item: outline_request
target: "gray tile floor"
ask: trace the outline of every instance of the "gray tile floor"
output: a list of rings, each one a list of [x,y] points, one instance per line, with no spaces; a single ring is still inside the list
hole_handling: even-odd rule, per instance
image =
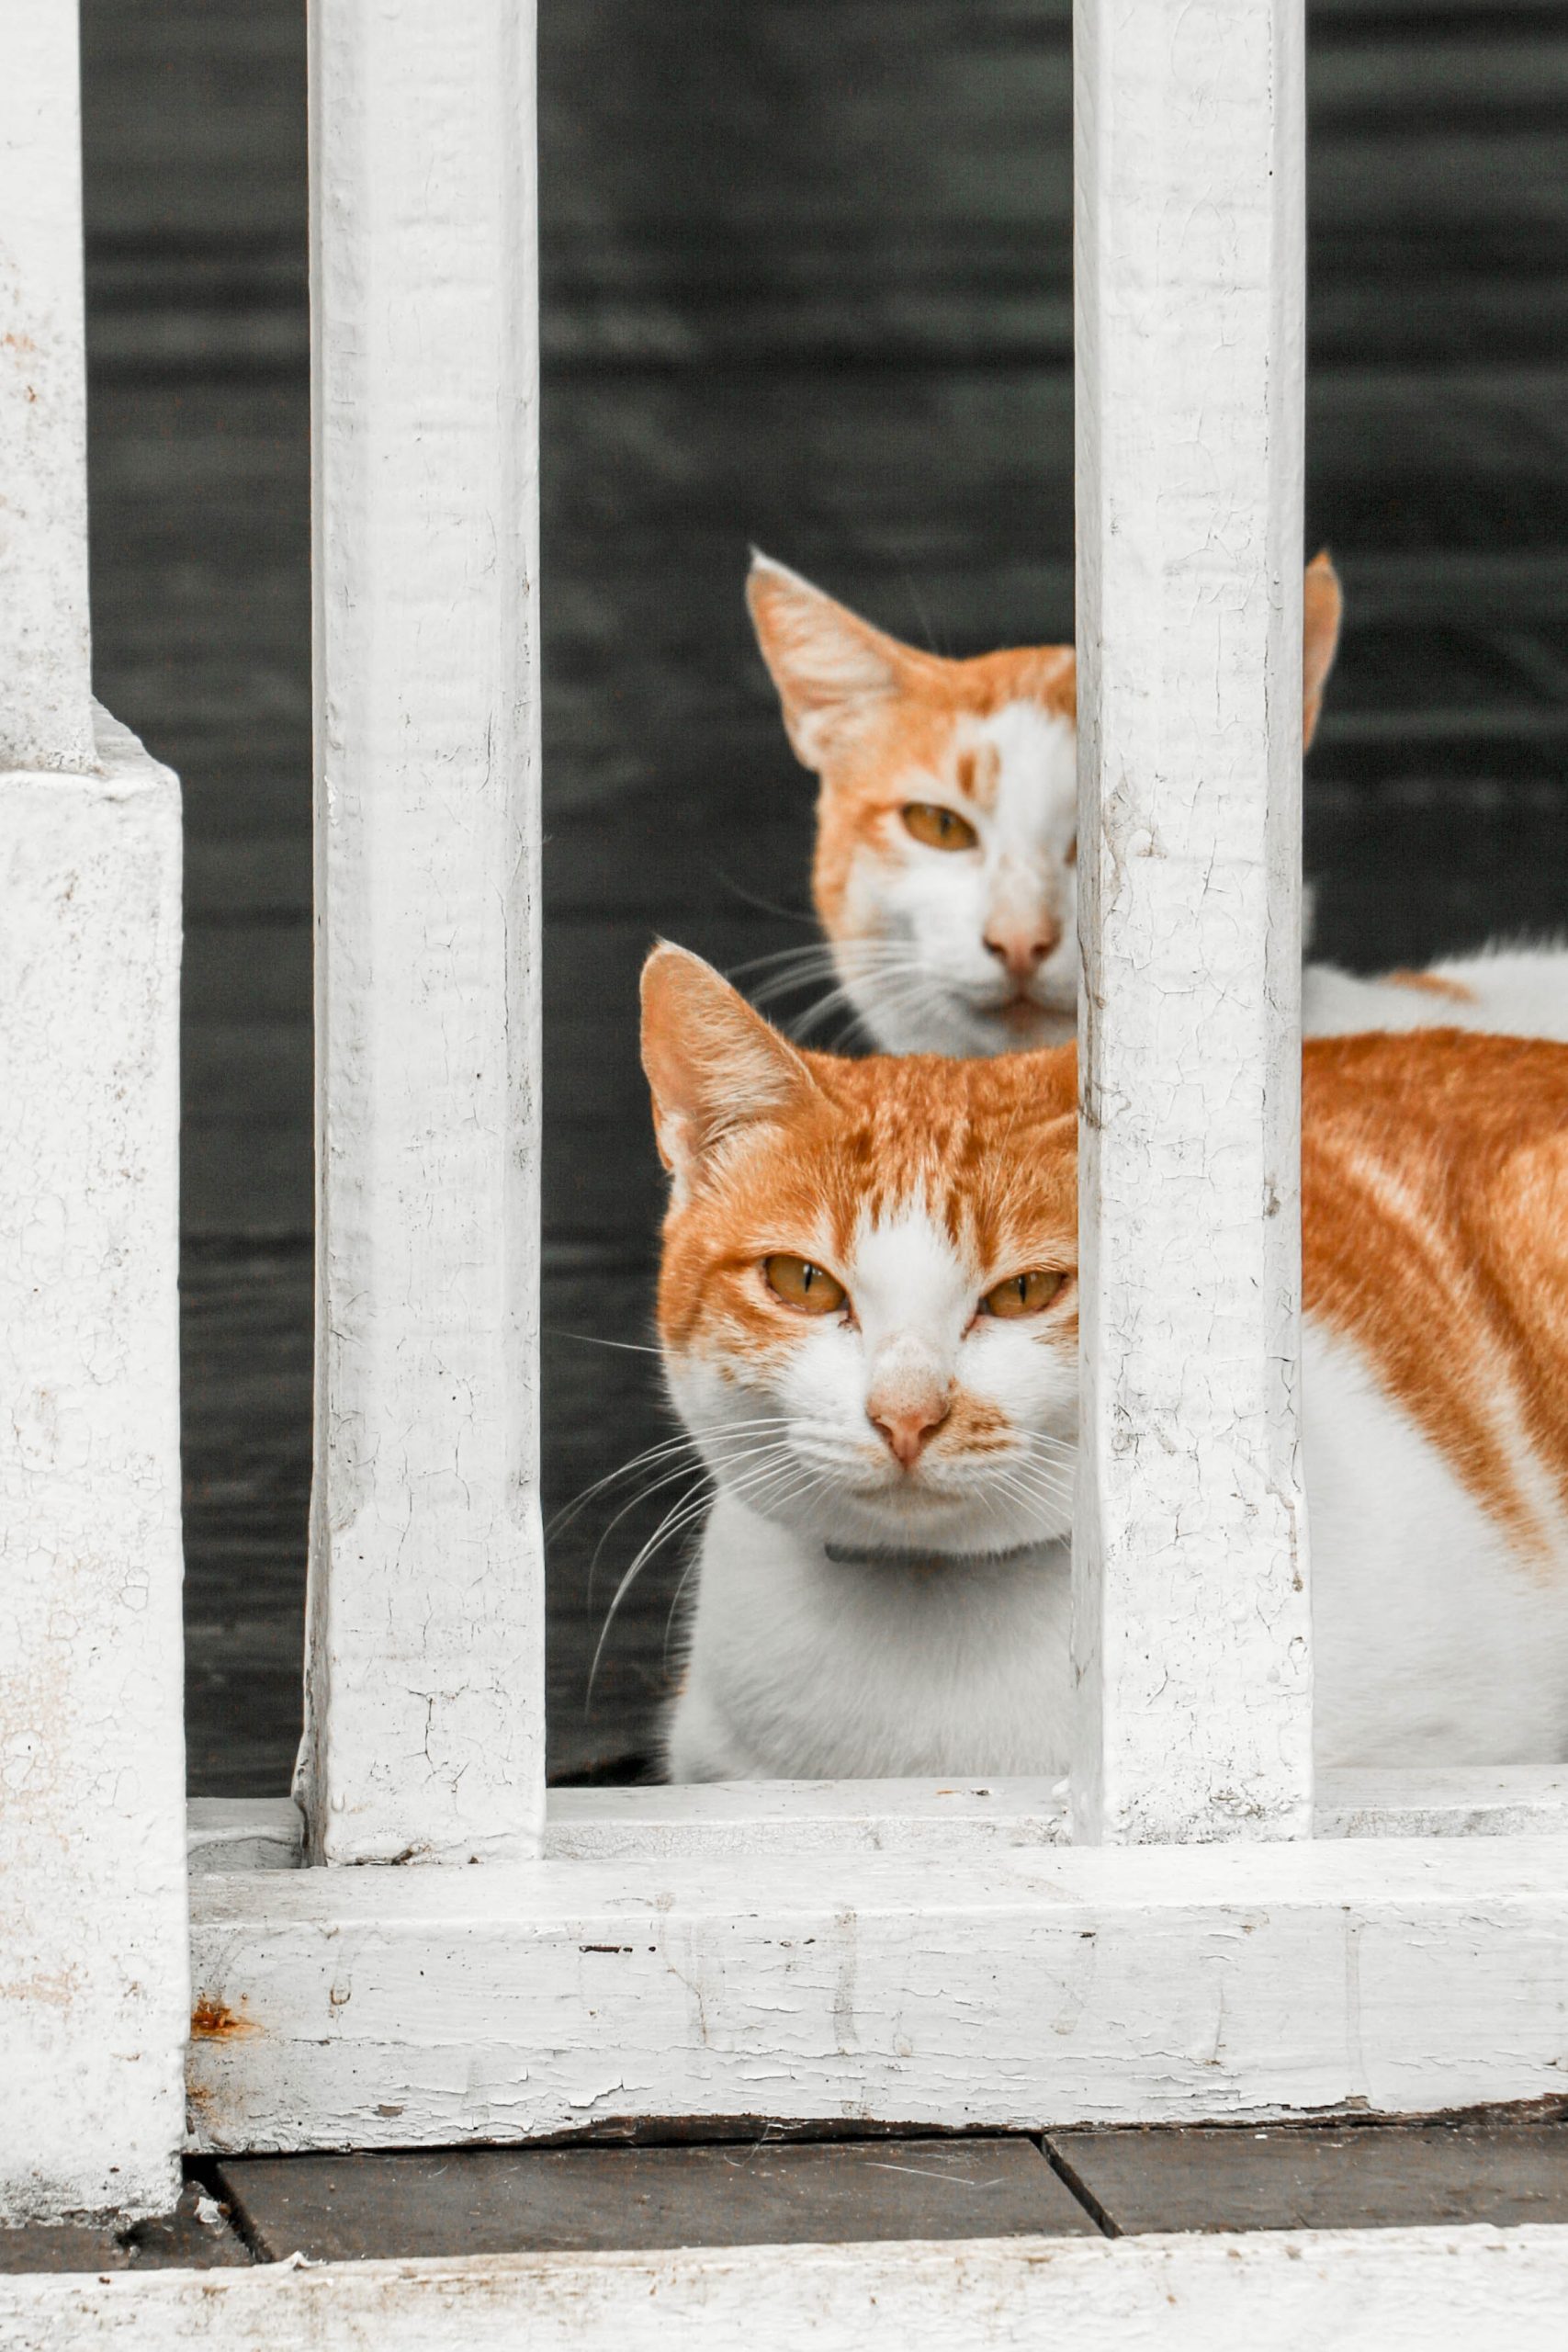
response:
[[[84,2229],[0,2231],[0,2269],[95,2270],[279,2261],[298,2253],[311,2261],[789,2243],[1441,2225],[1568,2222],[1568,2121],[1501,2116],[1432,2125],[1371,2124],[1051,2132],[1043,2135],[886,2136],[803,2142],[742,2133],[705,2144],[455,2150],[239,2158],[200,2165],[174,2219],[118,2233]]]

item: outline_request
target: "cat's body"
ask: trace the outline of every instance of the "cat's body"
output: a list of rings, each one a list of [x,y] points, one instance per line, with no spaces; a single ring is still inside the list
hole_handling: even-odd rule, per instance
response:
[[[666,948],[649,965],[644,1040],[662,1148],[676,1175],[660,1287],[660,1322],[670,1388],[720,1487],[699,1558],[685,1683],[668,1730],[674,1779],[1061,1772],[1067,1758],[1070,1499],[1077,1410],[1075,1079],[1070,1049],[992,1060],[840,1060],[788,1047],[696,960]],[[1318,1756],[1325,1763],[1507,1763],[1568,1757],[1568,1049],[1446,1032],[1315,1043],[1305,1057],[1303,1446],[1309,1503]]]
[[[777,686],[792,746],[820,780],[813,894],[839,985],[829,1002],[850,1005],[874,1047],[886,1053],[998,1054],[1071,1039],[1077,1017],[1076,663],[1070,645],[1022,648],[961,662],[920,652],[878,631],[783,565],[755,557],[747,592],[760,646]],[[1490,951],[1384,979],[1364,979],[1316,964],[1303,972],[1303,1031],[1310,1035],[1442,1024],[1568,1040],[1568,949],[1552,945]],[[1310,745],[1337,644],[1342,596],[1331,564],[1320,555],[1307,570],[1303,592],[1303,741]],[[817,971],[808,950],[783,973]]]
[[[1418,971],[1403,971],[1373,978],[1348,974],[1328,965],[1309,964],[1303,972],[1302,1016],[1303,1035],[1311,1037],[1351,1035],[1374,1029],[1399,1032],[1439,1025],[1480,1033],[1568,1042],[1568,948],[1556,942],[1491,946],[1469,956],[1443,958]]]
[[[824,1543],[768,1520],[721,1490],[704,1532],[684,1690],[668,1725],[667,1767],[671,1781],[1062,1774],[1068,1763],[1070,1547],[1066,1539],[956,1569],[931,1562],[829,1559]],[[1324,1766],[1502,1764],[1568,1759],[1568,1548],[1554,1549],[1551,1581],[1534,1578],[1460,1481],[1381,1393],[1360,1363],[1308,1325],[1303,1344],[1303,1453],[1309,1470],[1316,1755]]]

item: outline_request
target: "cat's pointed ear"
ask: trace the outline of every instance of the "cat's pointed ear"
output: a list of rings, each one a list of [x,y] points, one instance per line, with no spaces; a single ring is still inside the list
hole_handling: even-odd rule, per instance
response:
[[[1323,549],[1306,568],[1303,582],[1303,749],[1310,748],[1316,729],[1325,684],[1337,653],[1343,605],[1341,584],[1326,549]]]
[[[724,1138],[754,1123],[779,1119],[818,1090],[803,1056],[763,1020],[718,973],[696,956],[663,942],[650,952],[642,973],[642,1059],[652,1094],[655,1132],[661,1159],[675,1179],[677,1197],[688,1187],[701,1162]]]
[[[911,652],[784,566],[753,549],[747,586],[747,602],[761,650],[778,691],[790,742],[801,763],[817,772],[852,740],[857,728],[872,711],[898,694]]]

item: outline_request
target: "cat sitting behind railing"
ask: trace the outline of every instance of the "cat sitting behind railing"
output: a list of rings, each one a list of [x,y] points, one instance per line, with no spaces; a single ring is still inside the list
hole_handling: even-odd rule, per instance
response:
[[[672,1176],[658,1301],[669,1390],[718,1489],[702,1540],[684,1684],[667,1730],[673,1780],[1059,1773],[1066,1767],[1070,1516],[1077,1408],[1075,1052],[1070,1046],[991,1059],[842,1058],[797,1050],[695,957],[664,945],[644,970],[644,1051],[660,1151]],[[1447,1032],[1321,1040],[1306,1046],[1303,1081],[1304,1453],[1310,1514],[1317,1754],[1324,1764],[1529,1762],[1568,1756],[1568,1047]]]
[[[1021,648],[959,662],[919,651],[881,632],[785,567],[756,555],[747,601],[795,753],[820,779],[812,895],[829,944],[773,958],[773,993],[826,977],[836,983],[817,1010],[851,1009],[881,1051],[980,1055],[1065,1041],[1076,1034],[1077,989],[1076,661],[1071,645]],[[1544,946],[1506,948],[1371,981],[1316,964],[1303,972],[1303,1027],[1308,1035],[1440,1024],[1568,1039],[1568,953]],[[1326,553],[1308,566],[1303,582],[1303,743],[1311,745],[1338,639],[1343,598]]]

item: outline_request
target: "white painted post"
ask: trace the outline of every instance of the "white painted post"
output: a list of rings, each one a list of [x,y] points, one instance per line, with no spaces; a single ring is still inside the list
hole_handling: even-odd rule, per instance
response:
[[[0,22],[0,769],[91,771],[96,758],[90,695],[79,93],[76,0],[10,0]]]
[[[189,1977],[185,1838],[177,1320],[177,1199],[180,818],[177,781],[90,702],[76,0],[34,0],[5,9],[0,40],[0,2221],[167,2209],[178,2188]]]
[[[100,712],[94,774],[0,773],[0,2222],[100,2211],[154,2212],[174,2204],[184,2126],[189,1969],[186,1893],[177,1325],[177,1201],[180,810],[176,780]]]
[[[1076,16],[1077,557],[1083,966],[1082,1444],[1075,1564],[1075,1647],[1079,1702],[1072,1799],[1076,1834],[1110,1842],[1308,1835],[1311,1823],[1311,1702],[1304,1525],[1298,1456],[1300,824],[1303,227],[1303,0],[1078,0]]]
[[[536,1851],[543,1816],[543,1605],[536,1472],[538,637],[536,286],[532,0],[317,0],[311,21],[315,477],[319,1181],[318,1401],[305,1739],[299,1779],[312,1859],[331,1862],[511,1858]]]

